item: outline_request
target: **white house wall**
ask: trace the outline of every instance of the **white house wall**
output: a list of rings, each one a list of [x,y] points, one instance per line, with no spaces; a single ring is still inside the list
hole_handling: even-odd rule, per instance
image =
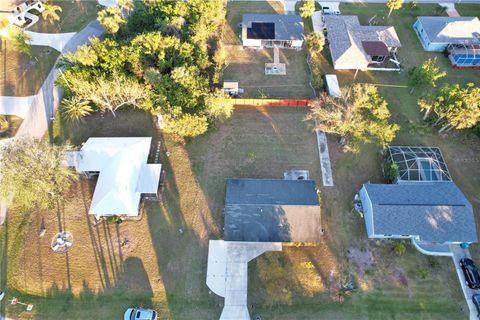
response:
[[[261,39],[243,39],[243,46],[248,47],[261,47]]]
[[[303,40],[293,40],[292,43],[292,47],[298,48],[302,47],[303,43]]]

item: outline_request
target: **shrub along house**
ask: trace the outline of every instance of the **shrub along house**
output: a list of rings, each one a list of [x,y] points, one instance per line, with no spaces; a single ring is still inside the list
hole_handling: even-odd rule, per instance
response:
[[[423,16],[418,18],[413,26],[423,46],[426,51],[436,51],[440,52],[444,51],[448,51],[450,61],[453,66],[464,67],[471,67],[480,66],[480,20],[476,17],[433,17]]]
[[[391,57],[396,61],[395,53],[401,45],[400,41],[393,26],[361,26],[357,16],[332,15],[328,15],[324,17],[326,29],[326,36],[335,70],[373,70],[380,67]],[[392,69],[397,70],[399,65],[398,62],[394,64],[398,67]]]
[[[286,48],[301,49],[304,41],[304,30],[302,18],[297,15],[260,14],[243,14],[242,29],[242,43],[244,47],[260,48],[265,47],[269,48],[273,47]]]
[[[359,192],[359,196],[367,232],[369,238],[380,239],[410,239],[417,249],[423,253],[434,255],[451,255],[447,245],[477,242],[476,228],[472,206],[460,190],[451,179],[443,158],[438,148],[413,147],[390,147],[387,161],[393,162],[398,169],[398,174],[394,184],[379,184],[365,183]]]

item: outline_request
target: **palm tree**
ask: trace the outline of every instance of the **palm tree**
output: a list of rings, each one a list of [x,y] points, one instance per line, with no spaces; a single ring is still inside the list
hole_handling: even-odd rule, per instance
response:
[[[42,17],[48,22],[52,24],[55,22],[60,20],[60,16],[57,13],[57,11],[62,12],[62,8],[60,6],[47,3],[46,3],[43,5],[45,9],[42,13]]]
[[[75,122],[82,121],[84,117],[88,115],[93,112],[93,108],[89,105],[89,101],[80,99],[76,97],[67,98],[62,101],[61,106],[61,113],[64,118],[68,121]]]

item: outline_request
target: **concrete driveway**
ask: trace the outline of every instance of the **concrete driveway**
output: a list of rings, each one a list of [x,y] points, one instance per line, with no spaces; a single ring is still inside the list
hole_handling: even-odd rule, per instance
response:
[[[469,309],[470,314],[469,319],[472,320],[477,320],[479,319],[477,311],[475,306],[472,301],[472,296],[475,294],[480,294],[480,290],[472,290],[466,285],[466,281],[461,267],[459,261],[463,258],[472,258],[468,249],[463,249],[458,245],[450,245],[450,249],[453,254],[453,260],[455,267],[460,283],[465,298]]]
[[[245,242],[235,241],[209,240],[209,247],[206,284],[216,294],[225,298],[224,305],[220,319],[223,320],[246,320],[250,319],[247,304],[248,266],[248,262],[267,251],[282,251],[282,243],[260,242]]]
[[[31,45],[46,46],[53,48],[58,51],[61,52],[68,42],[72,39],[76,32],[66,33],[40,33],[28,31],[24,32],[31,37]]]

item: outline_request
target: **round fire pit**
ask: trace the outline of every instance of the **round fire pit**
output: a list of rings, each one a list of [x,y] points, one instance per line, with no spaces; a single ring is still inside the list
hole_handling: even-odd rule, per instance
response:
[[[71,233],[66,231],[65,231],[57,233],[54,237],[53,237],[51,245],[51,249],[56,253],[64,253],[68,251],[69,249],[73,244],[73,237]]]

